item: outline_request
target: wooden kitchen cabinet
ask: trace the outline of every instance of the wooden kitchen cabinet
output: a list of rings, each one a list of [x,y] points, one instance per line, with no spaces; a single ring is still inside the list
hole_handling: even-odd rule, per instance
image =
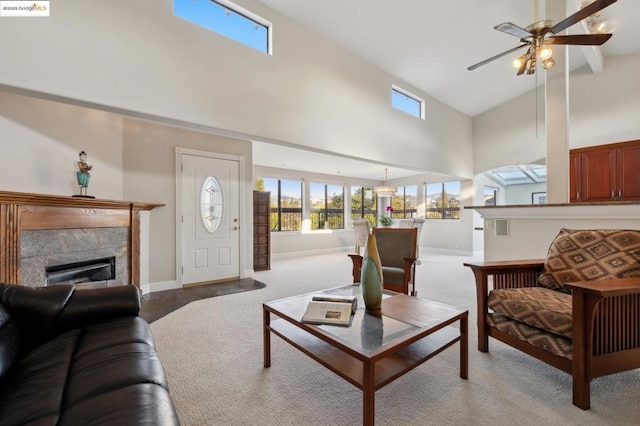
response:
[[[640,200],[640,141],[627,142],[570,150],[570,202],[627,201],[635,201]]]

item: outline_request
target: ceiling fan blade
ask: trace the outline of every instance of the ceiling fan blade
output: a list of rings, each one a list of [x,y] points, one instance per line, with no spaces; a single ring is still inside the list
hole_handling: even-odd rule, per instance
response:
[[[494,29],[508,34],[516,37],[523,40],[534,36],[533,34],[526,30],[510,22],[506,22],[495,26]]]
[[[505,56],[518,50],[528,45],[528,43],[523,43],[523,44],[494,56],[478,63],[466,68],[470,71],[475,69],[488,63],[501,57]]]
[[[613,34],[586,34],[584,35],[555,36],[544,40],[543,44],[548,45],[601,45],[605,43]]]
[[[592,3],[575,13],[576,14],[571,15],[553,26],[549,31],[554,34],[556,34],[579,22],[593,14],[616,2],[618,0],[597,0]]]

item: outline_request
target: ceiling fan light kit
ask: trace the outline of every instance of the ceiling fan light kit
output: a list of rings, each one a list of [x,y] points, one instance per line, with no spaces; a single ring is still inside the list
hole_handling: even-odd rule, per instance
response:
[[[517,75],[526,74],[534,74],[539,58],[544,70],[549,69],[555,65],[555,61],[551,56],[553,51],[546,45],[602,45],[613,35],[594,31],[590,21],[588,26],[593,30],[591,34],[566,35],[560,36],[555,35],[565,30],[576,23],[589,18],[593,20],[592,15],[596,14],[606,7],[616,2],[618,0],[597,0],[587,5],[575,13],[556,24],[548,20],[537,21],[537,0],[535,1],[536,21],[524,29],[510,22],[499,24],[494,29],[516,37],[520,39],[520,45],[473,65],[468,67],[470,71],[495,60],[528,46],[527,53],[516,58],[513,62],[514,68],[518,69]],[[599,27],[602,22],[597,14]]]

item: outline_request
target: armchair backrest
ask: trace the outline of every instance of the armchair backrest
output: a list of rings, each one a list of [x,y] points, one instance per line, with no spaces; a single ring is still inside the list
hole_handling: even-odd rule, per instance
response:
[[[420,240],[423,227],[424,224],[426,220],[423,218],[413,218],[410,226],[417,229],[417,244],[416,257],[419,257],[419,252]]]
[[[365,219],[353,219],[352,224],[354,230],[355,244],[355,248],[356,254],[359,254],[360,247],[366,247],[367,239],[370,233],[370,229],[368,221]]]
[[[551,244],[542,272],[538,280],[540,286],[569,293],[562,284],[569,282],[587,281],[614,278],[640,277],[640,230],[597,229],[593,230],[571,230],[562,228]]]
[[[378,227],[373,229],[373,233],[376,237],[377,246],[381,262],[383,266],[390,266],[400,268],[404,268],[404,258],[416,258],[417,236],[417,228],[392,228]]]

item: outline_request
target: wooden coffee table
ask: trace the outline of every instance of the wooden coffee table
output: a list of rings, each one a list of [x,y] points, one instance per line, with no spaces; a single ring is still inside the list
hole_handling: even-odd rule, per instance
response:
[[[376,391],[459,341],[460,345],[460,377],[466,380],[468,376],[468,311],[436,302],[391,292],[385,292],[380,313],[365,311],[359,286],[346,286],[263,303],[264,367],[271,367],[271,333],[275,334],[327,368],[363,391],[363,425],[374,425],[374,396]],[[300,322],[311,296],[318,294],[355,295],[360,297],[358,308],[349,327],[330,325],[314,325]],[[452,326],[456,321],[460,322],[458,328]]]

